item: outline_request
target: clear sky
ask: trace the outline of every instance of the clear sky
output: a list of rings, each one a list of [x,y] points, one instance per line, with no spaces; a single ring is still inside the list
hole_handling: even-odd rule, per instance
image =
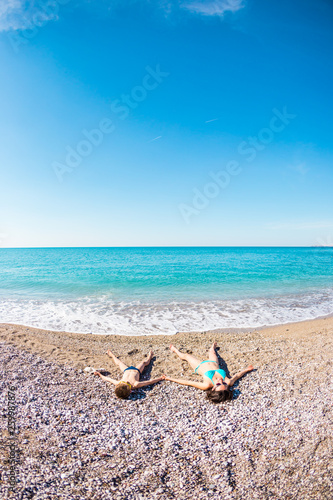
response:
[[[333,188],[332,91],[333,6],[330,0],[217,0],[213,1],[123,0],[71,0],[45,1],[1,0],[0,5],[0,169],[0,245],[4,247],[39,246],[305,245],[333,244]]]

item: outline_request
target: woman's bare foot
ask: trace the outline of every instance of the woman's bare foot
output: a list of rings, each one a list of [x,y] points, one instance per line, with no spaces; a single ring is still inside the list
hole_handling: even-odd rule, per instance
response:
[[[178,349],[174,346],[173,346],[171,343],[169,347],[170,349],[170,350],[176,354],[178,353]]]
[[[110,358],[114,358],[115,357],[111,350],[109,349],[107,352],[107,354]]]

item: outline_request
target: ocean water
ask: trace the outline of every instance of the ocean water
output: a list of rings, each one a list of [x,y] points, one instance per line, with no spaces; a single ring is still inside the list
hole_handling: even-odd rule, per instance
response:
[[[171,248],[66,248],[32,249],[0,249],[0,322],[23,324],[48,329],[87,333],[99,333],[133,335],[156,334],[172,334],[178,331],[200,331],[218,328],[256,327],[315,318],[333,313],[333,248],[326,247],[314,248],[175,247]]]

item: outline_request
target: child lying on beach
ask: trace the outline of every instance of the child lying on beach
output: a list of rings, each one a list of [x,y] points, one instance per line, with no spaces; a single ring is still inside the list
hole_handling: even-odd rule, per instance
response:
[[[207,398],[212,402],[217,403],[232,399],[232,392],[230,389],[237,380],[247,373],[252,371],[254,368],[251,364],[244,370],[238,373],[231,378],[228,378],[225,371],[219,368],[218,358],[216,354],[216,342],[214,342],[209,351],[208,354],[209,359],[202,361],[189,354],[181,353],[177,348],[170,344],[170,350],[176,354],[179,358],[188,362],[194,371],[194,373],[201,375],[203,378],[203,382],[196,382],[179,379],[176,379],[166,376],[165,380],[197,388],[206,391]]]
[[[137,367],[133,366],[128,367],[122,362],[109,350],[107,352],[108,355],[120,369],[124,373],[120,381],[115,380],[96,371],[94,375],[98,376],[102,379],[115,385],[115,393],[118,398],[127,399],[133,389],[135,389],[151,385],[165,379],[165,375],[146,381],[140,382],[140,376],[143,372],[144,368],[148,366],[153,356],[153,352],[150,351],[145,360],[140,363]]]

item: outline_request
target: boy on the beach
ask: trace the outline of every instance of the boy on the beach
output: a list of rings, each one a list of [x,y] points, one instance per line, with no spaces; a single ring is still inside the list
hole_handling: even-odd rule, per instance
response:
[[[150,351],[145,360],[140,363],[137,367],[133,366],[128,367],[121,361],[109,350],[107,352],[108,355],[120,369],[124,373],[120,381],[115,380],[109,377],[103,375],[97,371],[94,374],[102,379],[115,385],[115,393],[118,398],[127,399],[131,393],[132,389],[136,389],[154,384],[163,380],[165,380],[165,374],[157,378],[146,381],[140,382],[140,376],[144,370],[144,368],[148,366],[153,356],[153,352]]]

